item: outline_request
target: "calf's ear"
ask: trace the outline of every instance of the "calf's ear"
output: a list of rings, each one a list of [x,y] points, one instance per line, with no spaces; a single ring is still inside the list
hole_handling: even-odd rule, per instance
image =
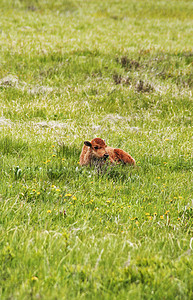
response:
[[[88,141],[84,141],[84,144],[89,147],[92,147],[92,144]]]

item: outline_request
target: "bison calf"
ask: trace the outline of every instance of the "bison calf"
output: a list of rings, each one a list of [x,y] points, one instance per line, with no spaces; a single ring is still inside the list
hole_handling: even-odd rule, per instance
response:
[[[108,147],[103,139],[99,138],[92,139],[91,142],[85,140],[80,157],[80,165],[85,166],[83,165],[88,165],[93,166],[91,165],[99,166],[103,165],[105,161],[110,160],[111,164],[118,163],[122,163],[135,166],[135,160],[126,152],[120,149],[116,149],[111,147]]]

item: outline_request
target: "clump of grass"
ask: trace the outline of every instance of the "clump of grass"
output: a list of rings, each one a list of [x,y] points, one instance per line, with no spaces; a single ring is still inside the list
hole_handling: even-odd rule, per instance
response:
[[[1,27],[0,104],[1,108],[0,127],[0,207],[1,211],[0,294],[1,299],[60,298],[85,299],[89,298],[120,299],[171,298],[192,299],[192,246],[192,145],[191,141],[192,127],[192,38],[191,1],[125,1],[101,1],[79,2],[60,0],[54,1],[2,1]],[[79,166],[79,157],[84,140],[89,140],[95,137],[105,138],[108,145],[128,151],[136,160],[136,169],[120,165],[107,167],[103,173],[95,169]]]
[[[28,150],[28,143],[24,141],[21,139],[14,139],[14,137],[6,136],[5,137],[0,139],[0,146],[2,155],[6,155],[19,156],[25,155],[25,154]]]

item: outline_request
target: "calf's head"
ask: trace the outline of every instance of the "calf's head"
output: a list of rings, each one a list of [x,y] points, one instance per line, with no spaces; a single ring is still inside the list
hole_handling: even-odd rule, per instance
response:
[[[86,141],[83,143],[88,147],[90,147],[90,150],[92,154],[92,157],[98,159],[102,159],[106,160],[109,156],[109,155],[106,150],[107,145],[106,144],[104,140],[100,138],[96,138],[92,140],[90,141],[92,142]]]

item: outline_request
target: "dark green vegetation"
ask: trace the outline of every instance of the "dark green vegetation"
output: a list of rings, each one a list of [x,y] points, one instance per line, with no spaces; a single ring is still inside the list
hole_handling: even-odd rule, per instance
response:
[[[192,1],[136,1],[132,0],[86,1],[45,0],[15,1],[2,0],[0,15],[0,186],[0,299],[192,299],[193,273],[192,202],[193,187],[192,183],[193,155],[192,121],[193,59],[192,46],[193,42]],[[83,141],[102,136],[110,146],[119,147],[127,151],[137,160],[137,169],[117,166],[100,175],[93,169],[79,167],[78,163]]]

